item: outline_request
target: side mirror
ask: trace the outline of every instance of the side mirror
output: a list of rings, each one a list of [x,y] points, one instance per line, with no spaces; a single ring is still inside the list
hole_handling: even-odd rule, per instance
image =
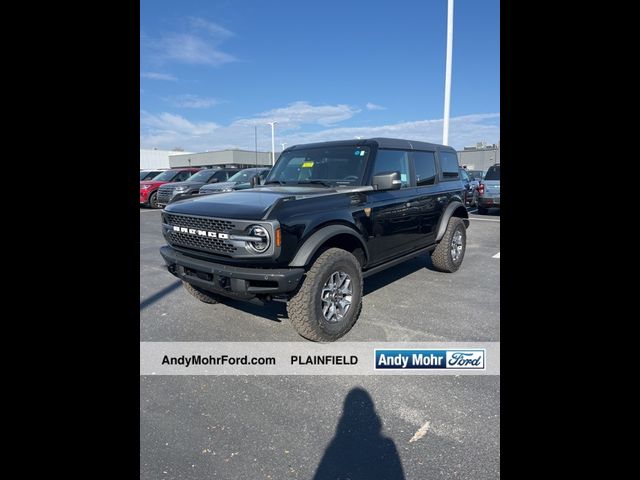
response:
[[[260,185],[260,176],[256,174],[250,178],[250,182],[251,188],[253,188],[258,185]]]
[[[213,178],[207,183],[214,184],[212,183],[216,183],[220,180],[217,178]]]
[[[394,171],[390,172],[382,172],[377,174],[373,176],[372,183],[374,189],[379,190],[395,190],[400,189],[402,184],[400,172],[398,171]]]

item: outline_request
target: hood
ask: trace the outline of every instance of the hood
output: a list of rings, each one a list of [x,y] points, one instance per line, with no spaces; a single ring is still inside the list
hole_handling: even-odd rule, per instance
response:
[[[211,191],[222,190],[226,188],[233,188],[236,184],[236,182],[231,182],[227,181],[225,182],[220,182],[211,184],[203,185],[202,189],[205,191]]]
[[[183,181],[181,182],[174,182],[170,184],[172,188],[173,187],[185,186],[188,187],[200,187],[206,184],[203,182]]]
[[[222,193],[214,195],[209,195],[170,204],[164,209],[170,213],[177,213],[239,219],[262,219],[278,201],[285,198],[298,199],[335,194],[338,190],[320,187],[268,186]]]
[[[140,181],[140,185],[141,187],[144,185],[149,185],[153,186],[153,187],[162,185],[169,182],[163,181],[156,181],[151,180],[147,181]]]

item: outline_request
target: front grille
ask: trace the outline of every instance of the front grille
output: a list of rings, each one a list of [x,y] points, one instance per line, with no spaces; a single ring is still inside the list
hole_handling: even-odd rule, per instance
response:
[[[227,240],[169,230],[167,233],[167,238],[170,244],[203,251],[226,255],[231,255],[236,252],[237,247]],[[230,233],[236,226],[235,222],[219,219],[176,215],[163,212],[163,223],[173,226],[186,227],[210,232],[225,233]]]
[[[173,195],[173,192],[174,188],[172,187],[162,187],[158,189],[157,198],[157,202],[160,203],[167,204]]]

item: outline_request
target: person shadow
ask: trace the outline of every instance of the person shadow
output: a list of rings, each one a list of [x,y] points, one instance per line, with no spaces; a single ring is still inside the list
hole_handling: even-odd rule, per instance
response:
[[[342,415],[337,426],[335,435],[326,449],[312,480],[404,480],[405,476],[400,458],[395,444],[393,440],[382,435],[382,422],[376,412],[372,398],[367,391],[361,388],[353,388],[345,398]]]

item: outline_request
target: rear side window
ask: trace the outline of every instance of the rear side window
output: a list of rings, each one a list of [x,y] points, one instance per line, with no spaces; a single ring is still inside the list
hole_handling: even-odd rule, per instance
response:
[[[455,153],[448,151],[440,151],[440,164],[442,172],[442,177],[444,181],[459,179],[459,166],[457,156]]]
[[[432,152],[425,152],[418,151],[412,152],[412,156],[414,164],[417,186],[426,186],[435,184],[436,177],[435,154]]]
[[[401,188],[405,188],[409,186],[409,167],[408,152],[399,150],[391,150],[379,149],[376,156],[373,175],[386,172],[395,171],[400,172],[401,180]]]
[[[186,171],[181,171],[176,177],[175,181],[178,182],[187,180],[194,172]]]
[[[500,166],[493,166],[488,169],[488,170],[484,178],[484,180],[500,180]]]

